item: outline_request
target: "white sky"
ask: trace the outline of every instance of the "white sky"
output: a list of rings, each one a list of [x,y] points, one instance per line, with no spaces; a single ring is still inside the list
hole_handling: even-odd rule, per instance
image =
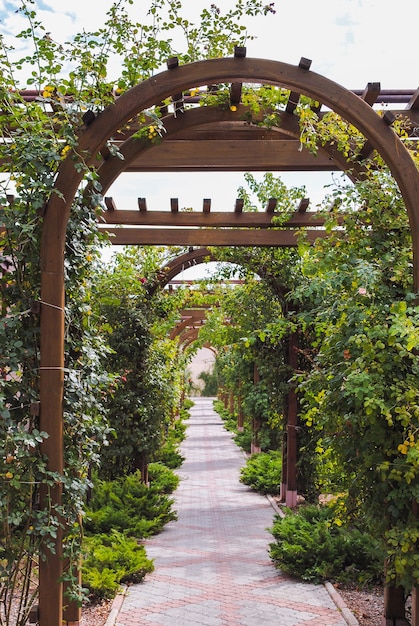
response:
[[[246,22],[250,33],[256,35],[256,39],[247,43],[247,56],[273,59],[296,65],[303,56],[312,60],[311,70],[327,77],[350,89],[363,89],[368,82],[380,82],[383,89],[417,89],[419,81],[417,43],[419,34],[419,0],[401,0],[390,4],[381,0],[303,0],[294,1],[275,0],[276,15],[269,14],[266,18],[249,18]],[[203,197],[212,197],[212,210],[232,209],[237,188],[243,181],[242,174],[218,173],[182,176],[166,174],[124,175],[109,191],[120,208],[135,208],[137,197],[146,197],[149,208],[169,209],[170,197],[178,197],[180,206],[201,209]],[[55,41],[65,41],[81,30],[94,30],[104,24],[106,12],[112,4],[112,0],[36,0],[37,14]],[[323,185],[331,180],[331,176],[312,173],[289,174],[283,173],[280,177],[290,186],[305,185],[313,206],[323,198]],[[0,0],[0,31],[10,38],[27,25],[16,11],[20,5],[19,0]],[[184,13],[194,21],[202,9],[210,6],[212,0],[183,0]],[[151,5],[145,0],[134,0],[133,16],[140,19],[140,13]],[[214,0],[222,11],[232,4],[231,0]]]

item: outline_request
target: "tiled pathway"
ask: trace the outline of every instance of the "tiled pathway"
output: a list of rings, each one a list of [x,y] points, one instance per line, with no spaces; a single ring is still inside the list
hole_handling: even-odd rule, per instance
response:
[[[162,533],[148,541],[146,547],[148,556],[154,559],[155,571],[146,577],[145,581],[128,589],[116,620],[116,626],[342,626],[347,624],[324,587],[301,583],[281,574],[271,563],[268,553],[268,545],[272,537],[266,530],[273,522],[274,510],[266,498],[252,492],[239,482],[239,471],[245,461],[241,452],[224,429],[219,416],[212,410],[212,399],[197,398],[188,421],[187,437],[182,446],[182,453],[186,459],[179,471],[181,482],[175,494],[178,521],[169,523]]]

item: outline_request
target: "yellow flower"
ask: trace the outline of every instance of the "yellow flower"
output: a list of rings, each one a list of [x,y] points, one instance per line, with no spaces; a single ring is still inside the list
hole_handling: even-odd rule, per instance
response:
[[[230,109],[232,112],[236,112],[237,110],[237,106],[233,105],[232,106],[231,104]]]
[[[403,454],[406,455],[408,451],[408,446],[407,448],[406,441],[405,443],[401,444],[398,446],[398,450]]]
[[[13,477],[13,472],[12,474],[9,470],[5,475],[5,478],[8,479],[12,479]]]
[[[62,149],[61,153],[61,155],[64,159],[68,153],[71,149],[70,146],[67,145]]]
[[[53,86],[49,85],[47,85],[42,93],[42,96],[45,98],[50,98],[53,93],[55,89]]]

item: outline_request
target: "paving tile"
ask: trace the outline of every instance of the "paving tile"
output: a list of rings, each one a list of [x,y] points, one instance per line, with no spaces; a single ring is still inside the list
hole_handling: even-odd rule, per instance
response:
[[[146,542],[148,557],[154,559],[155,571],[140,584],[130,586],[117,617],[116,626],[280,626],[346,626],[346,621],[322,585],[304,584],[285,575],[274,567],[267,552],[272,537],[267,530],[273,523],[274,511],[266,498],[253,492],[239,482],[240,470],[245,462],[245,457],[224,428],[221,419],[213,410],[211,399],[197,398],[187,425],[187,436],[181,451],[186,460],[178,472],[181,482],[175,494],[175,506],[179,519],[168,524],[162,533]]]

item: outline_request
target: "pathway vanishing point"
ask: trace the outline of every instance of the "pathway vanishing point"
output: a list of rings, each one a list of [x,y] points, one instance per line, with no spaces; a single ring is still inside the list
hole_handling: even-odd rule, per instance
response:
[[[179,471],[181,481],[175,495],[178,520],[167,525],[162,533],[146,541],[148,557],[154,559],[155,571],[147,576],[144,582],[129,587],[113,623],[117,626],[342,626],[359,623],[347,609],[340,610],[324,586],[302,583],[283,574],[273,566],[268,553],[268,543],[274,539],[266,529],[272,525],[275,512],[268,499],[251,491],[239,482],[240,469],[245,463],[244,455],[232,440],[231,434],[224,429],[222,421],[212,408],[212,399],[196,397],[187,426],[187,436],[180,450],[186,459]]]

